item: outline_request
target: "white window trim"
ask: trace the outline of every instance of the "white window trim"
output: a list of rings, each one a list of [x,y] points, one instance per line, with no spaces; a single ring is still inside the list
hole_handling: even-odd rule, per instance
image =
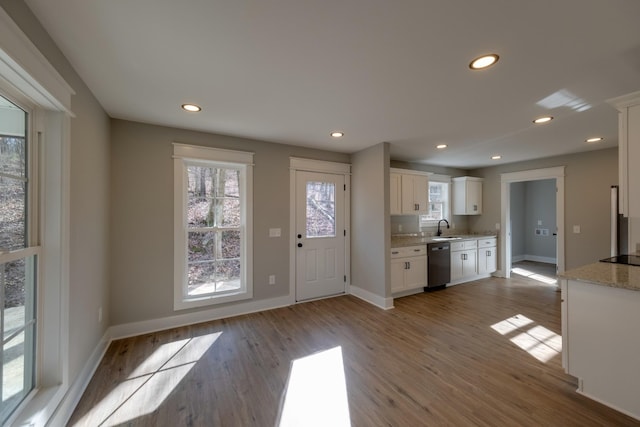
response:
[[[446,183],[448,184],[448,202],[446,205],[446,210],[444,215],[445,219],[451,221],[452,194],[451,177],[447,175],[433,174],[429,174],[429,183],[433,182]],[[419,216],[419,227],[422,228],[433,227],[437,227],[438,220],[432,220],[422,221]]]
[[[40,164],[38,168],[41,173],[38,178],[40,205],[40,215],[39,228],[41,251],[38,286],[38,317],[36,376],[36,388],[9,419],[6,424],[45,425],[58,413],[64,413],[75,396],[70,396],[69,347],[69,239],[70,140],[71,97],[75,92],[13,21],[4,10],[0,7],[0,84],[6,93],[26,97],[33,105],[32,138],[38,138]]]
[[[253,181],[253,157],[254,153],[190,145],[181,143],[174,143],[174,288],[174,310],[202,307],[253,298]],[[187,162],[210,162],[218,166],[243,167],[240,184],[240,191],[243,196],[244,207],[242,211],[241,228],[244,239],[241,256],[241,289],[236,292],[217,295],[207,295],[197,298],[185,298],[187,286],[187,231],[185,227],[187,199],[186,186],[186,168]]]

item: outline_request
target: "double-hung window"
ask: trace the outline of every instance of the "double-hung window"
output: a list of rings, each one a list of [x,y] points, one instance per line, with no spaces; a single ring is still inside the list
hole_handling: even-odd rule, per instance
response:
[[[434,174],[429,176],[429,189],[428,187],[429,210],[428,214],[422,215],[420,217],[420,227],[436,226],[437,222],[442,219],[450,219],[450,208],[451,210],[450,197],[450,177],[442,175],[438,175]]]
[[[4,424],[7,419],[33,389],[35,385],[36,309],[36,283],[39,248],[37,230],[37,206],[34,164],[36,160],[28,132],[28,114],[14,103],[0,96],[0,330],[2,334],[2,345],[0,349],[0,376],[2,383],[0,390],[0,424]]]
[[[252,169],[253,153],[178,144],[174,144],[174,256],[175,260],[174,295],[174,310],[252,298]]]

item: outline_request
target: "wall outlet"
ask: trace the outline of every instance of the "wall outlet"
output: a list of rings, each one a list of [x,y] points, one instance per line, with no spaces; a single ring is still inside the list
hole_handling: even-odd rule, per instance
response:
[[[501,225],[499,224],[501,223],[496,223],[495,225],[495,229],[498,230],[500,230]]]
[[[98,323],[102,323],[103,316],[103,312],[102,307],[99,307],[98,312]]]
[[[402,224],[399,224],[398,227],[398,231],[401,232],[402,232],[403,226],[402,228]]]
[[[573,233],[575,234],[579,234],[581,233],[581,229],[580,225],[574,225],[573,228]]]
[[[537,220],[537,225],[540,226],[542,225],[542,220]]]
[[[268,281],[269,285],[275,285],[276,281],[276,276],[274,275],[269,275]]]

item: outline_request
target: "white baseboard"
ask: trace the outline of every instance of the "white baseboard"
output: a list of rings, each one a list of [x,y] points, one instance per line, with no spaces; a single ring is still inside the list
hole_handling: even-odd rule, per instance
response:
[[[394,299],[397,298],[413,295],[420,293],[425,293],[424,289],[425,285],[423,287],[415,289],[407,290],[394,293],[393,296]]]
[[[108,328],[82,369],[58,406],[50,419],[48,420],[47,425],[56,426],[62,426],[67,424],[74,410],[81,398],[89,383],[92,378],[112,340],[109,335],[109,330]]]
[[[113,326],[108,329],[113,340],[155,332],[168,329],[200,323],[273,309],[291,305],[291,301],[290,296],[286,295],[281,297],[263,300],[252,301],[194,312],[182,314],[161,318],[123,324]]]
[[[529,261],[540,262],[544,263],[555,264],[557,263],[557,259],[552,257],[546,257],[534,255],[524,254],[526,255],[521,255],[512,257],[512,263],[518,262],[521,261]]]
[[[349,289],[349,293],[354,296],[359,298],[373,305],[386,310],[394,308],[393,303],[393,298],[388,298],[382,297],[371,292],[356,286],[350,284]]]

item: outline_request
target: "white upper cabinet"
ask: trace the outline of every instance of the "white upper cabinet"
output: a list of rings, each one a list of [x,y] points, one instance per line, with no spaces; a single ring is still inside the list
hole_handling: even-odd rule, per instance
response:
[[[629,217],[628,230],[628,248],[622,252],[632,253],[636,251],[637,246],[640,242],[640,168],[636,165],[640,165],[640,91],[607,101],[612,105],[616,107],[619,112],[619,128],[618,145],[619,167],[619,210],[625,217]]]
[[[482,178],[470,177],[467,176],[463,177],[457,177],[452,179],[453,187],[453,215],[478,215],[482,214]]]
[[[390,214],[394,215],[405,214],[411,214],[418,215],[428,213],[428,174],[406,170],[392,169],[390,176]]]

